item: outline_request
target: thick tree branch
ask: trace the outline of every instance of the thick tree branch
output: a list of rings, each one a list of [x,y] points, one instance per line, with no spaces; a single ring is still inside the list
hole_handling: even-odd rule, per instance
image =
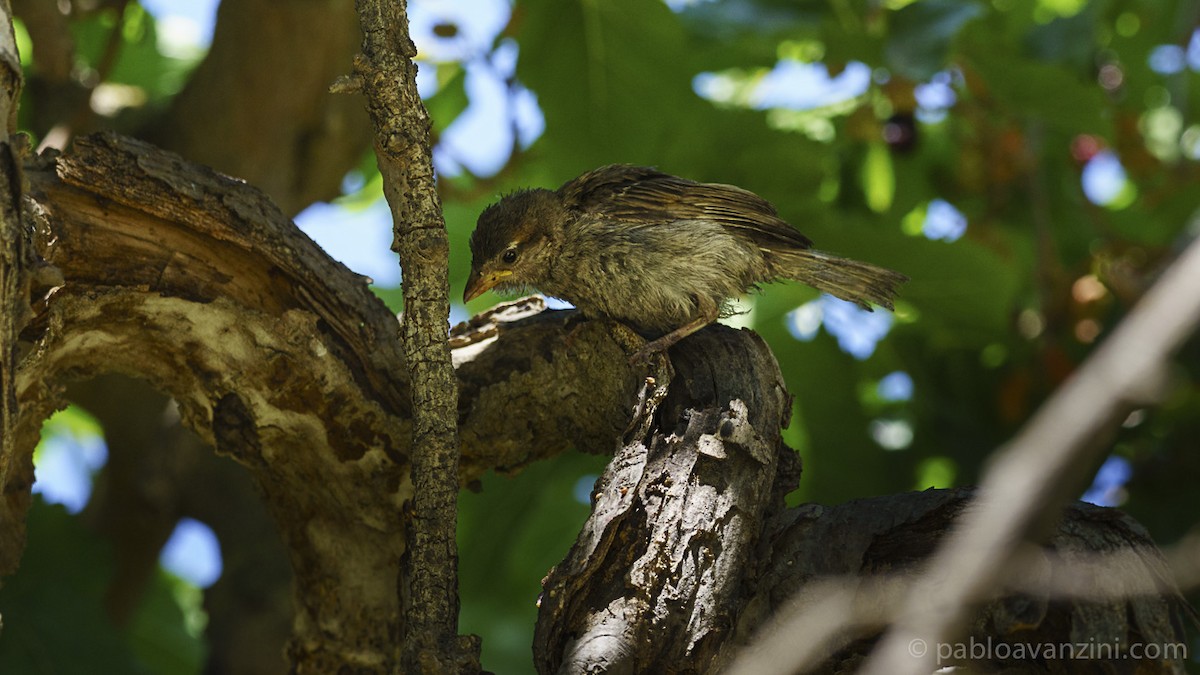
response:
[[[653,395],[633,424],[637,430],[608,466],[593,494],[593,512],[571,553],[545,579],[535,640],[535,660],[540,672],[681,672],[681,665],[709,663],[729,635],[740,611],[746,571],[754,565],[756,548],[766,515],[782,507],[782,495],[796,486],[799,472],[795,453],[780,442],[780,431],[791,412],[777,364],[765,344],[754,334],[716,326],[678,344],[671,352],[676,371],[666,398],[655,407]],[[653,385],[666,384],[660,376]]]
[[[112,371],[140,377],[176,399],[183,423],[249,469],[279,527],[294,570],[297,615],[289,653],[296,672],[331,672],[349,666],[364,672],[391,672],[399,666],[394,642],[402,610],[396,574],[407,530],[402,507],[413,491],[406,472],[411,446],[409,379],[395,337],[396,318],[369,292],[363,280],[330,260],[253,189],[141,143],[103,135],[81,140],[70,153],[28,163],[26,208],[42,273],[34,274],[23,300],[34,299],[16,378],[20,414],[2,465],[5,499],[0,506],[0,570],[16,569],[32,477],[32,453],[42,420],[63,403],[63,385]],[[611,656],[629,664],[664,664],[683,653],[697,669],[715,670],[801,585],[826,574],[860,576],[921,559],[958,512],[923,495],[898,496],[895,503],[862,504],[860,513],[811,507],[776,518],[768,517],[795,478],[794,455],[774,441],[788,406],[768,351],[751,334],[713,326],[677,346],[669,396],[659,402],[649,387],[637,425],[627,425],[641,375],[625,363],[626,334],[605,322],[580,322],[573,312],[543,312],[535,300],[498,309],[455,330],[454,346],[464,458],[459,479],[468,484],[488,468],[514,469],[572,446],[603,453],[629,428],[621,461],[610,467],[597,499],[597,511],[572,555],[548,580],[538,629],[541,667]],[[1114,548],[1143,546],[1097,518]],[[1138,611],[1138,631],[1167,615],[1151,602]],[[852,659],[870,647],[852,641],[842,651]],[[1103,611],[1123,613],[1134,604],[1110,605]],[[823,512],[843,515],[812,527]],[[629,612],[606,619],[609,605]],[[790,569],[809,571],[789,581]]]
[[[306,346],[287,355],[307,369],[318,367],[308,359],[331,357],[344,363],[349,387],[338,398],[361,398],[402,419],[410,415],[407,367],[395,338],[396,318],[369,289],[365,280],[329,258],[252,188],[142,143],[110,134],[80,139],[66,155],[33,161],[25,171],[32,190],[30,208],[41,225],[36,248],[54,291],[36,307],[38,314],[23,336],[28,341],[40,340],[54,321],[59,302],[79,295],[180,300],[187,308],[218,320],[227,306],[260,317],[307,316],[322,347],[313,352]],[[527,299],[479,316],[456,330],[454,355],[461,401],[459,410],[465,457],[460,473],[467,483],[496,466],[511,471],[574,446],[592,453],[608,452],[628,421],[630,398],[641,376],[620,363],[621,349],[612,339],[612,327],[601,322],[579,322],[574,312],[545,312],[539,299]],[[195,346],[212,327],[203,323],[174,326],[171,333],[184,344]],[[231,354],[228,367],[243,368],[240,360],[271,359],[273,352]],[[394,461],[406,464],[410,440],[405,436],[389,452]],[[148,379],[157,371],[149,361],[132,363],[134,374]],[[118,330],[135,320],[119,313],[106,317]],[[108,355],[95,355],[93,371],[104,372]],[[334,416],[329,421],[342,429],[348,420]],[[184,369],[171,377],[203,375]],[[75,330],[69,316],[60,329]],[[152,353],[154,360],[168,360],[168,354]],[[581,414],[565,414],[564,402]],[[238,346],[219,338],[215,346]],[[245,389],[257,384],[244,377]]]
[[[759,547],[764,563],[750,582],[752,590],[733,636],[710,673],[748,637],[759,635],[725,672],[740,675],[774,672],[855,672],[861,665],[948,533],[967,517],[973,489],[927,491],[858,500],[833,507],[808,505],[788,511],[770,523]],[[968,643],[999,646],[969,654],[951,650],[952,643],[913,642],[904,657],[917,660],[925,648],[940,668],[960,664],[981,672],[1102,673],[1115,660],[1141,672],[1182,673],[1183,650],[1163,659],[1134,659],[1127,650],[1136,643],[1164,648],[1182,642],[1181,623],[1189,610],[1174,585],[1163,557],[1143,528],[1121,512],[1078,503],[1063,510],[1061,523],[1043,546],[1020,549],[1026,564],[1012,567],[965,622]],[[1074,660],[1057,646],[1100,642],[1115,655],[1110,659],[1087,658],[1083,650]],[[1055,655],[1043,659],[1005,658],[1030,645],[1055,645]]]
[[[26,170],[31,192],[27,205],[37,232],[34,250],[50,273],[21,296],[28,316],[30,295],[39,300],[22,336],[26,344],[16,380],[21,414],[4,462],[6,502],[0,517],[0,568],[9,574],[17,567],[33,475],[31,458],[42,419],[64,404],[62,385],[111,372],[140,377],[176,399],[184,424],[251,470],[284,537],[296,575],[297,626],[290,653],[297,671],[327,672],[337,664],[356,663],[389,671],[400,611],[396,573],[404,547],[403,503],[412,495],[407,473],[411,428],[407,369],[395,337],[396,319],[357,276],[331,260],[253,189],[142,143],[109,135],[80,139],[68,154],[35,160]],[[522,311],[502,310],[463,328],[456,355],[462,406],[453,413],[462,426],[467,456],[460,479],[470,483],[491,467],[512,470],[570,447],[606,452],[627,421],[629,398],[638,383],[606,323],[584,323],[568,346],[569,313],[538,314],[539,302]],[[563,401],[572,401],[583,414],[566,419]]]

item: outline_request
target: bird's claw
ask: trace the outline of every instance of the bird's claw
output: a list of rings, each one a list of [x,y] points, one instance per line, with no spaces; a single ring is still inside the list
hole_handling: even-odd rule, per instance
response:
[[[647,348],[651,345],[648,345],[640,349],[628,357],[628,365],[633,366],[648,365],[652,356],[661,352]]]

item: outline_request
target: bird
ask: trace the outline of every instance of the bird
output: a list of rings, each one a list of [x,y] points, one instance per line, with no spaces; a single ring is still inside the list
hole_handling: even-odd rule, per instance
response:
[[[585,317],[617,319],[652,340],[631,357],[632,362],[664,350],[724,315],[730,300],[775,280],[795,280],[871,311],[875,304],[893,310],[898,288],[909,277],[889,269],[812,249],[812,241],[779,216],[774,206],[757,194],[732,185],[698,182],[641,166],[614,164],[588,171],[553,190],[543,188],[525,189],[504,196],[481,213],[469,242],[473,260],[463,296],[464,304],[490,290],[505,293],[533,290],[571,302]]]

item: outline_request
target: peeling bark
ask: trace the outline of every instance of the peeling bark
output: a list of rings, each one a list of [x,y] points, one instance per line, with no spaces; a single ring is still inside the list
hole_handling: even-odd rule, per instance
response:
[[[739,614],[745,579],[766,515],[781,508],[783,493],[795,487],[799,472],[795,453],[780,441],[780,431],[790,415],[790,404],[777,365],[767,346],[752,333],[715,327],[677,345],[671,352],[676,372],[661,406],[648,405],[632,425],[640,427],[607,467],[594,492],[593,511],[572,551],[545,579],[535,639],[535,657],[539,672],[681,672],[681,664],[706,662],[727,637]]]
[[[250,469],[286,542],[296,576],[297,623],[291,649],[294,667],[317,670],[348,663],[389,670],[400,613],[396,573],[406,537],[402,510],[413,489],[407,475],[411,428],[406,364],[395,339],[396,319],[358,277],[328,258],[252,188],[137,141],[106,135],[80,139],[68,154],[35,159],[27,169],[30,192],[26,207],[36,230],[35,253],[61,277],[33,294],[39,300],[21,337],[29,347],[15,378],[21,411],[11,453],[4,455],[6,507],[0,522],[2,568],[8,573],[17,568],[32,477],[31,457],[42,419],[64,404],[64,385],[110,372],[142,378],[177,401],[182,422],[210,444]],[[505,322],[502,311],[489,322],[463,327],[459,363],[460,419],[467,441],[461,479],[468,482],[500,463],[511,470],[573,446],[601,450],[600,440],[622,429],[634,379],[605,325],[585,325],[568,350],[566,312]],[[592,418],[562,425],[562,411],[545,403],[558,396],[578,400]],[[573,351],[596,352],[596,356],[567,357]]]
[[[0,571],[17,569],[32,478],[32,454],[42,420],[65,402],[66,385],[112,372],[138,377],[176,400],[183,425],[249,470],[279,530],[293,571],[296,614],[289,651],[293,671],[393,672],[399,665],[396,638],[403,617],[397,571],[405,549],[411,426],[409,377],[395,334],[396,320],[358,277],[325,256],[254,189],[142,143],[108,135],[82,139],[68,153],[28,161],[25,210],[33,238],[21,297],[26,315],[15,382],[19,413],[0,460]],[[739,648],[794,608],[808,608],[823,579],[850,578],[854,605],[883,608],[901,592],[884,593],[870,580],[890,577],[903,587],[961,512],[966,493],[922,493],[782,512],[782,496],[796,485],[798,466],[778,435],[790,405],[769,350],[752,333],[713,326],[678,344],[638,397],[644,374],[626,363],[638,340],[608,321],[581,321],[574,312],[545,312],[535,299],[499,308],[455,329],[451,345],[459,398],[457,417],[463,453],[458,480],[467,485],[491,468],[511,471],[570,448],[618,453],[597,489],[595,511],[568,558],[547,578],[538,625],[537,662],[542,672],[595,668],[713,673],[732,662]],[[1099,600],[1015,585],[977,620],[976,634],[1011,639],[1064,639],[1091,631],[1153,639],[1177,638],[1181,606],[1156,550],[1136,525],[1114,511],[1072,508],[1037,577],[1052,580],[1073,574],[1085,553],[1124,551],[1122,572],[1094,571],[1095,586],[1126,594]],[[872,645],[879,625],[864,619],[854,630],[825,639],[816,655],[826,673],[854,666]],[[1155,580],[1150,586],[1120,581],[1131,577]]]

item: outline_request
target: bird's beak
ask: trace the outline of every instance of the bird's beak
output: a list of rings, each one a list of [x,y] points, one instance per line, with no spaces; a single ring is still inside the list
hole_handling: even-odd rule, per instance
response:
[[[499,270],[482,275],[477,271],[473,270],[468,279],[464,292],[463,299],[464,303],[468,302],[494,287],[513,274],[512,270]]]

